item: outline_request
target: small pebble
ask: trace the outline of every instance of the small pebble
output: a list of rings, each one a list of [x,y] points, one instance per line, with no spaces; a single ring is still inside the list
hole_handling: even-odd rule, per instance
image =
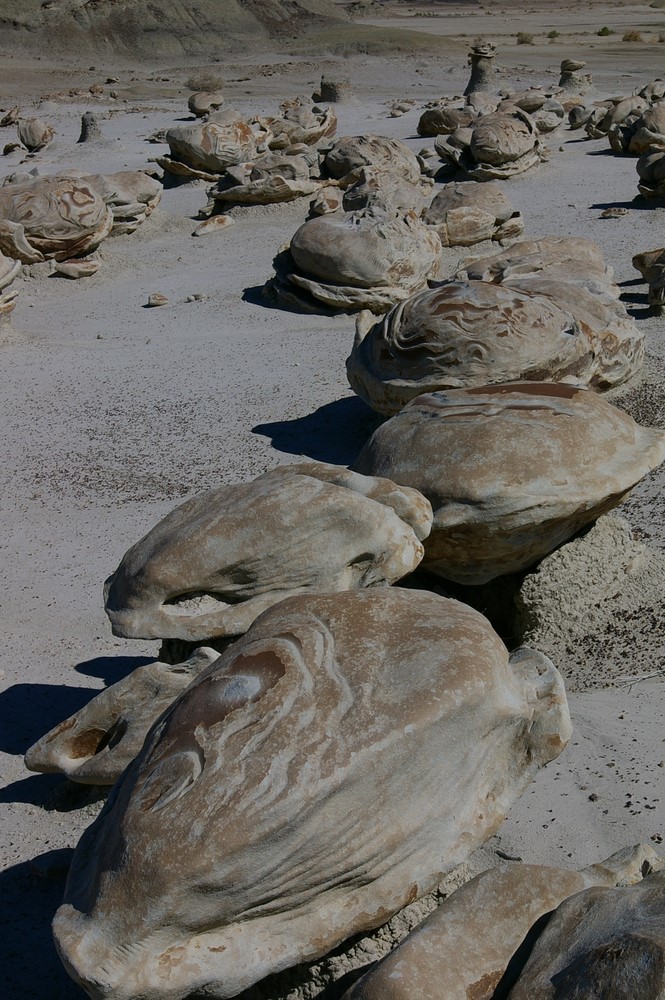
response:
[[[169,301],[167,297],[160,293],[153,293],[148,296],[147,305],[149,307],[156,307],[166,305]]]

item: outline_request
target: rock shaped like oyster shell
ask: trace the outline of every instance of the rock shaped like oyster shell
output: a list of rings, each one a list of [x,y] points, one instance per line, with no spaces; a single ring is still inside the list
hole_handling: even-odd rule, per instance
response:
[[[0,187],[0,251],[8,256],[26,263],[35,263],[50,258],[61,260],[84,255],[95,249],[110,232],[113,224],[113,214],[96,190],[83,178],[55,177],[39,177],[28,182],[10,183]]]
[[[111,174],[86,175],[83,179],[99,193],[113,213],[113,235],[133,233],[150,215],[161,199],[163,188],[161,182],[143,171],[121,171]]]
[[[598,364],[590,341],[571,314],[547,298],[484,282],[452,281],[418,293],[393,307],[386,315],[374,323],[363,315],[358,319],[354,347],[347,361],[347,374],[351,388],[379,413],[392,415],[417,396],[430,391],[520,380],[591,381]]]
[[[105,606],[115,633],[126,637],[200,639],[242,634],[262,611],[289,596],[309,590],[336,591],[392,583],[415,569],[423,555],[421,540],[428,534],[432,520],[429,505],[415,490],[405,490],[388,481],[358,476],[341,467],[314,463],[277,468],[249,483],[219,487],[176,508],[125,554],[118,568],[105,584]]]
[[[373,591],[295,597],[271,609],[176,701],[150,732],[140,755],[120,779],[100,817],[84,834],[73,859],[63,903],[53,922],[58,951],[75,980],[99,998],[151,997],[178,1000],[190,995],[229,998],[271,973],[319,957],[349,937],[382,924],[406,904],[433,889],[449,868],[462,861],[500,826],[509,807],[543,765],[560,753],[571,733],[562,679],[548,659],[526,648],[510,655],[482,615],[465,606],[429,593],[388,588]]]
[[[422,137],[431,137],[450,134],[460,127],[469,127],[479,115],[472,107],[468,106],[461,108],[442,106],[428,109],[422,114],[417,126],[417,134]]]
[[[203,117],[219,109],[224,102],[224,96],[218,91],[199,91],[190,95],[187,102],[188,110],[198,118]]]
[[[301,143],[312,146],[324,139],[329,139],[334,136],[337,128],[337,116],[332,108],[321,109],[309,104],[293,102],[293,105],[284,109],[282,117],[268,117],[262,120],[263,124],[272,134],[269,144],[271,150],[283,150],[294,144]]]
[[[342,180],[354,171],[363,166],[394,171],[403,179],[411,183],[416,183],[420,180],[421,169],[416,155],[399,139],[370,134],[364,136],[340,137],[322,159],[322,170],[326,176]]]
[[[571,313],[590,342],[596,361],[590,380],[595,387],[606,389],[629,380],[641,368],[644,357],[644,337],[619,299],[620,290],[612,279],[612,270],[606,265],[600,248],[591,241],[577,237],[548,237],[537,240],[524,240],[493,256],[468,261],[455,275],[459,279],[487,281],[548,298],[559,307]]]
[[[448,183],[436,194],[429,207],[423,214],[423,221],[436,229],[443,246],[468,246],[484,240],[500,240],[517,238],[523,233],[524,225],[521,214],[515,211],[501,185],[495,182],[479,185],[472,181]]]
[[[157,661],[138,667],[126,677],[103,690],[75,714],[61,723],[35,743],[25,754],[25,765],[30,770],[43,773],[60,773],[77,782],[99,785],[112,785],[140,751],[149,730],[157,719],[198,675],[220,656],[218,651],[202,646],[197,649],[187,661],[175,665]]]
[[[441,245],[437,235],[413,214],[376,207],[353,213],[323,216],[309,220],[296,231],[285,259],[275,261],[277,274],[265,290],[284,304],[311,311],[321,311],[321,307],[350,310],[369,309],[379,313],[426,284],[428,277],[436,276],[441,256]]]
[[[344,1000],[407,1000],[415,996],[451,1000],[489,1000],[523,943],[537,935],[538,922],[572,895],[595,886],[615,886],[619,882],[640,882],[644,870],[663,864],[650,846],[637,845],[620,851],[604,861],[579,871],[529,864],[515,864],[487,870],[458,889],[416,927],[396,949],[375,966],[345,994]]]
[[[174,128],[167,131],[166,138],[170,148],[170,156],[156,158],[156,162],[165,169],[173,173],[213,179],[222,174],[229,166],[253,159],[259,151],[266,148],[271,134],[266,128],[253,125],[233,111],[227,111],[200,123]]]
[[[56,132],[51,125],[38,118],[33,117],[19,120],[17,126],[17,130],[19,141],[32,153],[39,151],[47,146],[52,140]]]
[[[447,137],[439,136],[434,143],[435,149],[444,162],[461,171],[472,180],[484,181],[492,179],[503,179],[523,172],[541,161],[541,145],[535,123],[530,115],[518,108],[514,107],[504,111],[500,110],[477,118],[469,128],[460,128]]]
[[[665,459],[665,432],[637,425],[632,418],[590,390],[565,384],[525,382],[438,392],[418,397],[374,432],[352,467],[365,475],[384,476],[420,491],[433,504],[434,522],[422,566],[443,577],[465,584],[480,584],[501,575],[526,569],[602,514],[618,505],[635,484]]]
[[[554,913],[536,943],[524,968],[510,994],[512,1000],[555,1000],[577,1000],[586,997],[611,997],[615,1000],[659,1000],[665,994],[665,872],[661,871],[650,875],[637,885],[619,888],[590,888],[564,901]]]

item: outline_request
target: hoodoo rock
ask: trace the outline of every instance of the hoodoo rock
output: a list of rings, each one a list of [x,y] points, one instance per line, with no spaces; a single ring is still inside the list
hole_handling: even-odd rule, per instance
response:
[[[355,475],[344,468],[316,463],[279,467],[249,483],[219,487],[176,508],[125,554],[117,570],[105,584],[105,606],[115,634],[137,638],[176,638],[196,641],[244,633],[260,612],[287,597],[310,590],[337,591],[392,583],[414,570],[423,556],[422,541],[431,527],[431,508],[420,494],[387,481]]]
[[[500,826],[508,809],[541,767],[562,751],[572,732],[561,677],[546,656],[524,648],[510,654],[484,617],[465,605],[426,592],[386,588],[372,591],[294,597],[269,610],[177,699],[151,730],[138,757],[121,778],[101,814],[83,836],[73,858],[63,902],[52,924],[59,954],[76,980],[97,998],[158,997],[171,1000],[192,996],[230,998],[272,973],[321,957],[350,937],[383,924],[402,907],[432,890],[451,867],[463,861]]]
[[[616,506],[639,481],[665,459],[665,431],[640,427],[631,417],[588,389],[565,384],[524,382],[438,392],[418,397],[374,432],[352,467],[365,475],[383,476],[420,491],[433,504],[434,524],[427,542],[423,567],[447,579],[467,584],[481,584],[501,575],[526,569],[602,514]]]

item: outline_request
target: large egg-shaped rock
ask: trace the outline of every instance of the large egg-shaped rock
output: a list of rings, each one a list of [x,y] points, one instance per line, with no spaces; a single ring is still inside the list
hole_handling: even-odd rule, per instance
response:
[[[571,733],[563,682],[549,659],[527,648],[510,654],[484,617],[467,606],[426,592],[387,588],[373,591],[294,597],[267,611],[242,638],[193,683],[153,727],[138,758],[117,783],[103,812],[81,838],[72,863],[63,902],[53,922],[57,948],[69,972],[94,998],[157,1000],[232,997],[270,974],[325,955],[344,940],[385,923],[396,911],[436,887],[448,869],[464,860],[500,826],[508,809],[541,767],[560,753]]]
[[[368,330],[365,315],[359,318],[354,346],[346,364],[349,384],[376,411],[390,416],[423,392],[518,380],[591,380],[598,364],[592,344],[571,313],[543,297],[484,282],[453,281],[416,294],[397,304]]]
[[[105,586],[105,607],[115,634],[136,638],[174,638],[197,640],[243,634],[260,612],[286,597],[309,590],[338,591],[393,583],[416,568],[423,555],[422,541],[431,527],[431,508],[421,494],[386,481],[355,475],[344,468],[316,463],[277,468],[249,483],[223,486],[188,501],[171,512],[127,552]]]
[[[590,390],[565,384],[524,382],[436,392],[418,397],[374,432],[352,467],[363,474],[385,476],[420,491],[432,502],[434,521],[422,566],[446,578],[466,584],[480,584],[501,575],[526,569],[602,514],[618,505],[635,484],[665,459],[665,431],[640,427],[631,417]]]

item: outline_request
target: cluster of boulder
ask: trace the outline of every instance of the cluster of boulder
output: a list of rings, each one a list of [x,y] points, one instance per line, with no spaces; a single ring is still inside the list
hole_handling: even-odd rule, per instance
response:
[[[643,342],[597,246],[579,237],[530,239],[463,263],[449,280],[438,280],[443,247],[516,240],[524,225],[495,179],[523,171],[541,159],[540,137],[564,119],[565,103],[534,90],[492,102],[494,47],[480,42],[471,53],[472,75],[464,108],[439,110],[437,142],[468,180],[450,182],[432,199],[428,164],[398,140],[372,135],[334,139],[335,115],[300,98],[282,104],[277,118],[249,119],[221,109],[222,95],[197,93],[189,101],[196,123],[167,132],[170,155],[157,161],[174,176],[209,180],[212,205],[268,202],[314,194],[312,213],[279,256],[267,293],[296,308],[362,310],[347,370],[352,387],[388,420],[376,429],[349,468],[314,462],[276,468],[250,482],[220,486],[177,507],[128,550],[104,587],[105,608],[115,636],[162,640],[161,659],[140,667],[41,738],[26,754],[26,767],[114,789],[77,847],[53,930],[65,968],[91,996],[108,1000],[228,998],[350,946],[433,893],[497,831],[513,802],[570,740],[571,726],[562,676],[545,654],[523,645],[510,651],[484,615],[440,592],[527,573],[620,503],[640,480],[665,460],[665,432],[640,426],[601,394],[635,376],[643,362]],[[638,845],[580,872],[517,864],[490,870],[451,894],[394,949],[347,989],[346,1000],[403,1000],[416,994],[457,1000],[556,996],[567,1000],[611,987],[618,996],[660,996],[663,989],[663,864],[650,849]],[[0,189],[0,291],[9,286],[22,262],[81,259],[114,229],[130,233],[158,202],[162,186],[143,173],[17,179]],[[558,93],[591,90],[580,64],[567,61]],[[311,997],[324,987],[320,977],[301,992]],[[645,274],[660,262],[644,255]]]

